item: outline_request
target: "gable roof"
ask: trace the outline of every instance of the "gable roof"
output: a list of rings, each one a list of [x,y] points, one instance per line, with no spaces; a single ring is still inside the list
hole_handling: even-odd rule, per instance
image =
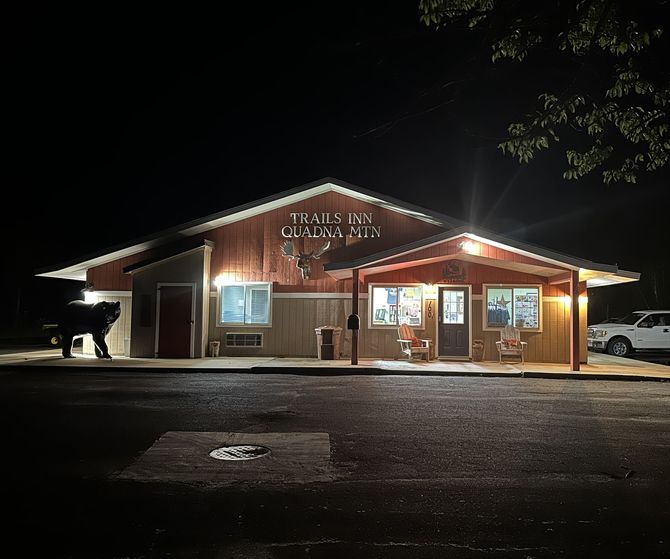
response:
[[[202,249],[215,247],[212,241],[201,239],[194,239],[179,246],[169,245],[165,251],[161,249],[160,253],[150,258],[137,262],[123,268],[123,273],[128,274],[132,274],[146,269],[173,259],[182,257],[193,253]]]
[[[540,274],[549,276],[558,272],[553,266],[580,272],[580,279],[587,281],[587,287],[596,287],[639,280],[641,274],[620,269],[615,265],[604,264],[564,254],[548,249],[513,239],[476,227],[466,225],[426,238],[376,253],[348,262],[333,262],[324,264],[324,270],[337,279],[351,278],[353,269],[363,269],[371,273],[378,273],[386,271],[385,262],[394,258],[411,254],[432,246],[462,237],[494,246],[544,262],[548,267]],[[477,258],[468,258],[468,255],[453,255],[461,259],[477,261]],[[403,267],[411,267],[419,264],[408,259]]]
[[[85,281],[88,269],[201,233],[319,195],[328,192],[335,192],[397,212],[423,221],[447,228],[464,226],[464,222],[443,214],[408,203],[334,178],[327,177],[261,199],[228,209],[124,243],[110,247],[74,260],[38,270],[36,276]]]

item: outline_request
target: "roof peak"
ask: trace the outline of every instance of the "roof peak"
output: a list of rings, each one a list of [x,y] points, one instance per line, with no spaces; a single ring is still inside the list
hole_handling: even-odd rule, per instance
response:
[[[230,208],[123,243],[102,250],[58,265],[38,270],[36,275],[41,276],[84,281],[87,269],[140,252],[232,223],[327,192],[333,191],[389,209],[417,219],[447,228],[462,227],[464,222],[443,214],[370,190],[363,188],[333,177],[324,177],[272,195]]]

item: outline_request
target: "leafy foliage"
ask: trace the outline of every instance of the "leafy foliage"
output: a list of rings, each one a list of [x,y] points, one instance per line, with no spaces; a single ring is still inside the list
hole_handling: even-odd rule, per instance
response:
[[[653,55],[660,56],[658,42],[663,30],[649,25],[640,25],[639,21],[654,21],[653,7],[662,8],[664,3],[623,0],[580,0],[571,3],[559,0],[546,0],[530,2],[505,2],[493,0],[419,0],[420,20],[427,25],[439,28],[456,24],[483,33],[491,49],[492,62],[508,61],[523,62],[541,44],[543,48],[542,56],[562,55],[577,63],[576,71],[560,93],[545,92],[539,96],[537,108],[520,122],[509,124],[507,138],[498,145],[500,149],[525,164],[540,151],[560,141],[559,130],[579,133],[572,148],[566,150],[568,167],[563,176],[567,179],[576,179],[600,169],[604,183],[623,181],[635,184],[641,171],[654,171],[666,165],[670,154],[668,104],[670,100],[670,84],[667,67],[658,71],[650,61]],[[592,76],[607,69],[606,83],[602,84]]]

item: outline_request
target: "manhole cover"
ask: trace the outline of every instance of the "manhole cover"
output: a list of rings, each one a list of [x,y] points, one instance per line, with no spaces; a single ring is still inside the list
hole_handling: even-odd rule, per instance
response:
[[[232,445],[230,446],[225,446],[214,449],[209,454],[210,457],[219,460],[223,460],[236,461],[257,459],[270,454],[270,449],[266,447],[257,445]]]

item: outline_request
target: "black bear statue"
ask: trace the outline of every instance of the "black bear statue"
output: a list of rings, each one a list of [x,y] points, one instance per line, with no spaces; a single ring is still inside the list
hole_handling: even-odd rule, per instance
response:
[[[77,300],[67,304],[59,321],[59,329],[62,339],[62,353],[64,358],[72,358],[72,346],[74,338],[88,334],[92,334],[96,357],[101,358],[111,359],[105,339],[114,324],[121,314],[120,302],[110,302],[102,301],[90,304]]]

